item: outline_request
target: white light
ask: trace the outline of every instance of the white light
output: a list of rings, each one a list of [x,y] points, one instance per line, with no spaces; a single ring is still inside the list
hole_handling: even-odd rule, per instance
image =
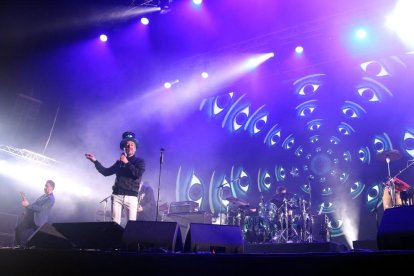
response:
[[[303,53],[303,49],[304,50],[302,46],[298,46],[295,48],[295,52],[298,54],[299,54]]]
[[[414,24],[414,18],[412,15],[414,12],[414,2],[410,0],[400,0],[396,5],[394,9],[392,14],[388,17],[387,16],[386,25],[387,27],[396,32],[400,39],[410,47],[414,47],[414,30],[412,27]]]
[[[358,29],[356,33],[357,38],[361,39],[365,39],[367,35],[366,31],[363,29]]]
[[[246,67],[252,69],[258,66],[267,60],[275,56],[273,52],[270,53],[262,54],[255,57],[251,58],[248,59],[245,65]]]
[[[148,25],[149,23],[149,19],[145,17],[141,18],[140,22],[144,25]]]
[[[206,78],[205,79],[209,77],[207,76],[209,76],[207,72],[202,72],[201,74],[202,78]]]
[[[202,0],[193,0],[193,3],[196,5],[201,5],[202,4]]]
[[[165,88],[167,89],[171,88],[172,84],[169,82],[165,82],[164,85]]]
[[[103,42],[105,42],[109,39],[108,38],[105,34],[101,34],[100,36],[100,40]]]

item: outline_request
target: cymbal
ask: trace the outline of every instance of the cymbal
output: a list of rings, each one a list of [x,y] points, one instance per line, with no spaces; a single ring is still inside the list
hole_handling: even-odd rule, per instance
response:
[[[402,155],[399,151],[394,149],[395,150],[391,150],[385,151],[376,155],[376,159],[382,161],[386,161],[387,159],[387,158],[391,161],[399,160],[402,156]]]
[[[245,206],[243,205],[248,205],[250,204],[246,201],[242,199],[238,198],[237,198],[230,196],[231,197],[227,197],[226,200],[227,200],[231,203],[236,205],[240,205]]]

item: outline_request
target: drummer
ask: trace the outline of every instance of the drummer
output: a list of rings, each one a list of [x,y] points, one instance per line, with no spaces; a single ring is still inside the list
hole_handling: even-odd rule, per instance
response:
[[[274,203],[277,207],[277,208],[281,208],[284,202],[289,200],[292,199],[293,195],[293,194],[287,192],[287,188],[283,186],[279,186],[276,188],[276,192],[272,197],[270,201],[270,202]],[[292,215],[292,209],[290,208],[288,203],[288,214],[291,215]]]

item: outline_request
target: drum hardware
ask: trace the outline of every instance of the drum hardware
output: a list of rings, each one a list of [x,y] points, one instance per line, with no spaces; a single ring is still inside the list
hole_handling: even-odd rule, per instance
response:
[[[389,183],[389,188],[391,197],[392,207],[395,207],[396,205],[395,184],[393,178],[391,177],[390,164],[391,161],[399,160],[402,156],[401,153],[397,150],[390,150],[382,152],[376,155],[376,159],[382,161],[386,161],[387,165],[387,173],[388,171],[387,178],[388,179],[387,183]]]

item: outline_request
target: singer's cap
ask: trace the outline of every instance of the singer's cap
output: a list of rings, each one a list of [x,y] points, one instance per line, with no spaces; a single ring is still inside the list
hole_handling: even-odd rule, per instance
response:
[[[139,144],[139,143],[137,139],[135,138],[135,134],[133,132],[127,131],[122,134],[122,139],[120,143],[120,147],[122,151],[125,147],[127,142],[130,141],[134,142],[136,146],[137,149]]]

